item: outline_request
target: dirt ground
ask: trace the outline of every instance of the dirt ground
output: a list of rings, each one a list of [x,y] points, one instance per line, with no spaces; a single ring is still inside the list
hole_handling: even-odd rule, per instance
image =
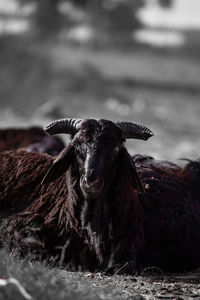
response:
[[[76,281],[80,275],[81,281],[81,287],[92,285],[90,286],[101,294],[102,293],[102,299],[114,299],[115,296],[124,299],[170,299],[194,299],[192,298],[200,299],[200,276],[199,269],[197,272],[185,274],[165,274],[149,275],[153,271],[148,270],[148,271],[140,276],[122,276],[114,275],[109,277],[101,274],[93,274],[89,273],[84,274],[64,273],[59,275],[63,276],[63,280],[75,279]],[[106,296],[103,296],[105,294],[106,292]],[[156,271],[160,273],[162,272]]]

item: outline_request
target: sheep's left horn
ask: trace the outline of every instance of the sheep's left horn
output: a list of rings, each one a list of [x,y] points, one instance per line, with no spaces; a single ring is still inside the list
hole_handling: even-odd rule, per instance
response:
[[[77,130],[78,131],[81,124],[83,120],[82,119],[72,118],[65,118],[67,119],[62,119],[54,121],[48,124],[44,127],[44,130],[48,133],[52,135],[53,134],[65,133],[70,134],[76,134]]]
[[[120,128],[122,132],[122,138],[126,139],[130,138],[134,139],[138,139],[147,140],[154,135],[152,131],[146,127],[141,125],[130,122],[116,122],[115,124],[120,127]]]

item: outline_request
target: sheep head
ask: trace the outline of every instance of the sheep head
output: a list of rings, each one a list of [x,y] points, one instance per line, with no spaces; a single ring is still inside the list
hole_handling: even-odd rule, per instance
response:
[[[128,156],[130,161],[131,175],[131,179],[133,183],[133,187],[139,192],[143,192],[143,187],[138,175],[133,161],[123,145],[125,139],[130,138],[146,140],[152,136],[153,134],[148,128],[131,122],[112,122],[107,120],[85,119],[87,120],[75,119],[63,119],[52,122],[43,129],[49,134],[66,133],[71,135],[71,141],[67,147],[59,154],[55,161],[43,180],[43,183],[48,183],[53,181],[65,173],[74,159],[76,159],[80,176],[80,187],[85,198],[88,199],[94,199],[99,197],[109,183],[110,177],[110,171],[118,157],[125,152]]]

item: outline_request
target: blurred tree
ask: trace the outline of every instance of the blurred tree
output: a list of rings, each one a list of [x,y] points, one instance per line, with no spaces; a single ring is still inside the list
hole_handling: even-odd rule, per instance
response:
[[[85,7],[87,5],[88,1],[89,0],[69,0],[76,6]]]
[[[35,17],[36,17],[37,25],[39,25],[40,28],[46,31],[51,31],[57,28],[59,21],[60,18],[58,10],[58,6],[59,0],[37,0],[37,9]]]
[[[159,5],[163,7],[164,8],[168,8],[172,7],[173,4],[173,0],[159,0]]]
[[[90,17],[90,20],[93,26],[98,29],[103,30],[107,33],[111,32],[113,38],[118,36],[120,39],[120,35],[126,36],[130,36],[133,31],[138,28],[141,27],[141,23],[137,15],[138,10],[145,4],[145,0],[85,0],[85,7],[87,12]],[[81,0],[75,0],[79,2]]]
[[[53,31],[57,31],[57,29],[59,29],[62,22],[62,19],[58,9],[58,7],[60,0],[16,0],[19,2],[23,5],[27,4],[28,2],[31,3],[35,3],[36,5],[36,10],[33,15],[33,21],[40,33],[48,33],[52,34]]]
[[[122,33],[124,34],[128,34],[141,25],[137,17],[137,11],[145,4],[145,0],[16,0],[24,4],[28,2],[36,3],[36,10],[33,17],[33,20],[40,32],[47,34],[49,32],[51,35],[53,31],[57,31],[64,24],[70,24],[70,20],[67,20],[67,16],[65,16],[60,12],[59,8],[59,4],[64,2],[68,2],[72,3],[75,7],[78,6],[85,10],[87,17],[87,19],[91,26],[95,27],[98,30],[110,30],[118,35]]]
[[[38,14],[44,15],[44,16],[48,14],[48,15],[53,16],[58,14],[58,5],[60,1],[58,0],[37,0],[38,4],[37,2],[37,8]]]
[[[137,13],[140,8],[145,4],[145,0],[129,0],[119,1],[110,0],[111,3],[115,3],[114,5],[110,6],[110,8],[108,11],[108,17],[110,21],[110,28],[115,31],[119,34],[121,33],[126,35],[132,33],[132,31],[141,27],[141,24],[138,18]]]

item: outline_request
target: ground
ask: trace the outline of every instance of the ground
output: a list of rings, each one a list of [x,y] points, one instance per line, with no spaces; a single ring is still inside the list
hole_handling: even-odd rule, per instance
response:
[[[160,270],[156,269],[147,269],[142,274],[133,276],[123,275],[116,275],[108,276],[101,273],[71,272],[54,268],[38,263],[33,264],[27,261],[19,261],[1,250],[0,255],[1,259],[0,266],[0,277],[5,279],[10,278],[15,279],[20,286],[24,288],[26,293],[34,299],[54,300],[75,299],[79,300],[86,299],[106,299],[110,300],[117,299],[151,300],[158,299],[175,299],[179,300],[200,299],[200,269],[190,273],[178,274],[166,274]],[[0,299],[13,300],[13,294],[16,300],[27,299],[15,284],[8,284],[2,287],[0,279]]]
[[[2,39],[0,46],[0,83],[0,127],[36,124],[43,125],[53,119],[65,117],[77,117],[84,118],[89,117],[106,118],[114,120],[128,120],[146,125],[155,132],[155,136],[147,142],[137,141],[128,141],[127,145],[131,153],[141,153],[181,163],[178,159],[187,157],[195,159],[199,158],[200,150],[200,137],[199,133],[200,123],[199,115],[200,111],[200,62],[198,52],[178,51],[163,51],[137,46],[128,51],[115,48],[98,48],[79,45],[70,45],[60,40],[41,40],[26,36],[20,38],[12,37]],[[163,299],[200,299],[200,271],[181,274],[166,274],[161,270],[147,270],[136,276],[106,276],[100,273],[94,273],[68,272],[38,263],[34,264],[24,261],[17,261],[5,252],[1,252],[0,271],[0,277],[4,279],[15,278],[34,299]],[[0,299],[13,299],[14,290],[9,283],[5,287],[0,286]],[[20,293],[14,299],[23,299]]]

